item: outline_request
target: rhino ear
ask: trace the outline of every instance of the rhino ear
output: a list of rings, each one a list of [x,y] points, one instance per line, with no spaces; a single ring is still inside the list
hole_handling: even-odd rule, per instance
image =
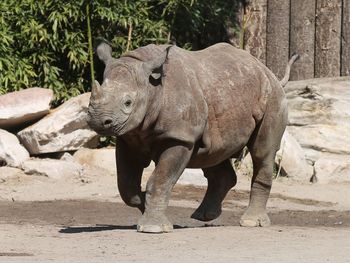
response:
[[[97,54],[100,60],[104,62],[105,66],[112,58],[112,48],[107,44],[103,42],[102,43],[98,45],[97,50]]]
[[[169,51],[172,46],[169,46],[157,57],[152,60],[143,63],[143,68],[146,73],[147,76],[149,76],[149,79],[152,85],[159,85],[161,81],[161,79],[163,75],[163,65],[166,61],[167,60]]]
[[[91,94],[91,98],[94,99],[98,99],[100,97],[101,87],[98,81],[96,79],[92,84]]]

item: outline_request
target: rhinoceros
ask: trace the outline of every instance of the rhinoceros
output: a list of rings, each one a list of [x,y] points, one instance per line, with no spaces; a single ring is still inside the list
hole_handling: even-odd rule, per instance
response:
[[[112,57],[112,48],[104,42],[97,49],[98,57],[104,62],[105,68],[102,86],[97,82],[93,83],[88,113],[88,124],[99,134],[116,136],[117,140],[116,148],[117,182],[121,198],[127,205],[138,208],[142,213],[137,226],[137,231],[154,233],[169,232],[174,228],[165,213],[172,189],[183,172],[185,168],[201,168],[208,181],[207,191],[201,204],[192,215],[192,218],[203,221],[213,220],[221,214],[221,204],[227,193],[237,183],[236,174],[231,164],[230,159],[238,156],[246,145],[254,162],[249,205],[240,222],[240,226],[268,226],[270,221],[266,211],[266,206],[272,183],[274,159],[287,123],[287,103],[281,83],[269,69],[248,53],[225,43],[220,43],[199,51],[187,51],[176,46],[151,44],[132,51],[116,59]],[[145,193],[141,189],[141,179],[144,168],[148,166],[153,159],[155,168],[147,183]]]

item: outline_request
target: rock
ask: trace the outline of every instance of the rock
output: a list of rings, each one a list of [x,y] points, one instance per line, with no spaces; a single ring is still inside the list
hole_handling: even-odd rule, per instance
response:
[[[0,96],[0,128],[5,129],[9,129],[18,127],[36,121],[44,116],[49,113],[50,108],[50,104],[53,98],[53,91],[49,89],[37,88],[30,88],[24,90],[12,92],[4,95]]]
[[[18,137],[31,154],[38,154],[76,150],[84,146],[96,147],[98,135],[88,127],[86,120],[87,116],[87,108],[89,103],[90,93],[85,93],[69,100],[54,110],[38,122],[33,125],[26,128],[18,133]]]
[[[306,161],[305,154],[303,150],[299,144],[291,134],[286,130],[282,138],[280,150],[277,153],[275,162],[281,166],[281,171],[288,177],[299,180],[309,181],[313,174],[313,167]]]
[[[350,138],[349,134],[350,126],[350,77],[339,77],[341,78],[323,79],[315,79],[289,82],[285,89],[288,101],[289,113],[289,125],[287,129],[300,144],[305,151],[307,159],[313,163],[326,154],[341,154],[350,155]]]
[[[340,77],[338,78],[312,79],[308,80],[289,82],[285,88],[287,98],[289,107],[289,124],[287,128],[288,132],[297,140],[303,149],[308,162],[314,164],[314,174],[312,181],[324,182],[339,181],[348,181],[350,172],[349,168],[350,150],[350,77]]]
[[[187,185],[202,186],[206,186],[207,184],[207,179],[204,177],[203,172],[201,169],[185,169],[184,171],[177,182],[177,185]],[[151,162],[149,166],[144,169],[142,180],[142,186],[144,190],[145,188],[148,180],[152,173],[155,168],[155,166],[154,162]]]
[[[70,161],[66,161],[51,159],[31,159],[22,163],[22,168],[26,174],[31,175],[39,175],[48,177],[54,179],[61,179],[65,177],[70,177],[79,176],[83,174],[84,167],[79,164]]]
[[[286,95],[288,100],[289,114],[289,125],[298,127],[302,126],[319,124],[324,125],[340,125],[345,124],[349,127],[350,123],[350,108],[349,104],[350,100],[350,77],[342,77],[336,78],[315,79],[299,81],[290,81],[285,88]]]
[[[12,178],[15,178],[19,176],[24,175],[24,172],[20,169],[12,167],[4,166],[5,167],[0,167],[0,183],[5,182],[8,180]]]
[[[203,171],[200,169],[185,169],[183,173],[179,179],[177,183],[181,185],[188,185],[203,186],[207,186],[207,180],[204,176]]]
[[[242,176],[240,175],[251,177],[253,176],[253,165],[250,153],[248,151],[241,161],[234,160],[236,161],[233,162],[233,166],[237,176]]]
[[[288,127],[288,131],[295,137],[303,148],[311,149],[316,150],[322,153],[346,154],[350,154],[350,137],[349,135],[350,127],[348,128],[344,126],[336,125],[320,125],[311,125],[299,127],[293,127],[295,126]]]
[[[90,149],[84,148],[82,148],[73,154],[74,161],[82,165],[91,167],[92,168],[97,168],[101,170],[101,174],[107,173],[112,175],[116,175],[115,149],[113,148]]]
[[[66,152],[62,153],[62,154],[59,159],[65,161],[74,162],[74,158],[73,155],[67,152]]]
[[[326,155],[316,161],[314,166],[315,172],[316,181],[319,183],[340,182],[350,182],[350,155],[345,156],[337,155]]]
[[[14,135],[4,130],[0,130],[0,161],[2,165],[6,165],[14,167],[19,167],[23,161],[29,159],[29,154],[25,148],[21,145],[17,137]]]

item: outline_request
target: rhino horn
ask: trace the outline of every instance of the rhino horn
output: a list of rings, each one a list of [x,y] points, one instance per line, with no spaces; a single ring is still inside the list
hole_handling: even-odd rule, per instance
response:
[[[92,85],[91,94],[92,99],[98,99],[100,96],[101,87],[98,81],[96,80],[95,80]]]
[[[97,54],[100,60],[104,62],[105,65],[107,65],[109,61],[113,59],[112,56],[112,48],[107,44],[103,42],[97,47]]]
[[[145,62],[144,63],[143,67],[147,74],[158,73],[158,74],[161,73],[161,68],[162,66],[166,61],[167,60],[169,51],[172,46],[169,46],[158,56],[152,60]]]

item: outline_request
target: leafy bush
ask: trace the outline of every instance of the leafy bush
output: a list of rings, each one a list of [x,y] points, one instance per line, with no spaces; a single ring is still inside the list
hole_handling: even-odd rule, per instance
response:
[[[60,103],[68,98],[89,90],[89,84],[94,75],[90,68],[90,62],[94,62],[97,79],[101,79],[102,64],[95,58],[91,61],[89,54],[89,42],[88,17],[90,21],[90,29],[92,38],[95,43],[102,39],[109,40],[113,47],[114,55],[118,56],[127,51],[151,43],[165,43],[171,41],[182,47],[198,49],[220,41],[228,40],[225,27],[227,21],[233,21],[235,17],[235,0],[162,0],[158,1],[148,0],[129,1],[125,0],[74,0],[70,1],[60,0],[23,0],[19,1],[7,0],[1,0],[0,5],[0,94],[34,86],[38,86],[53,89],[56,96],[56,104]]]

